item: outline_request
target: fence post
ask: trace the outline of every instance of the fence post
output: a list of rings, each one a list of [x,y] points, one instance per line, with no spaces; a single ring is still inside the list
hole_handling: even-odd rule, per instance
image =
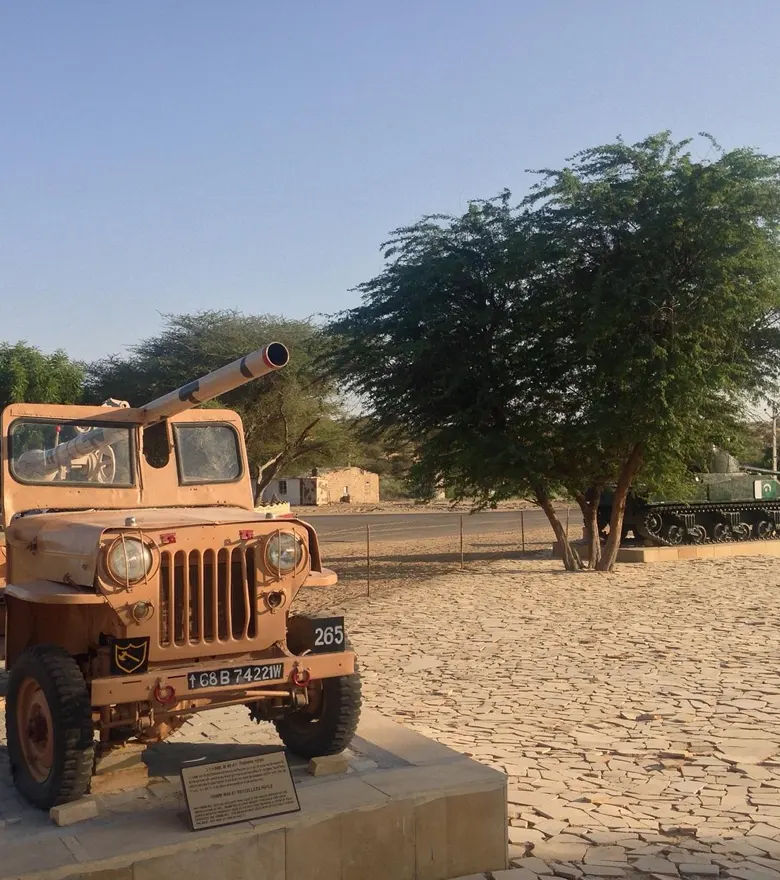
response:
[[[463,516],[461,513],[460,518],[460,569],[463,570],[464,568],[464,549],[463,526]]]
[[[367,572],[367,596],[370,597],[371,575],[370,541],[370,525],[367,523],[366,530],[366,550]]]
[[[521,509],[520,513],[521,523],[521,535],[522,551],[524,555],[526,549],[525,538],[524,515],[524,510]]]

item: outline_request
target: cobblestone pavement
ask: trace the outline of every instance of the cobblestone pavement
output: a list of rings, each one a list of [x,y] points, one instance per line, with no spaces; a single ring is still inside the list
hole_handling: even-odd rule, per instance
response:
[[[389,717],[508,774],[512,873],[492,876],[532,880],[536,877],[720,876],[752,880],[780,880],[780,606],[777,598],[780,570],[773,559],[750,558],[620,567],[615,575],[564,573],[556,562],[541,558],[507,560],[422,581],[412,579],[372,598],[358,598],[332,610],[346,613],[349,633],[360,655],[366,703]],[[174,742],[268,742],[268,727],[253,726],[240,709],[208,713],[175,734]],[[0,783],[0,815],[21,809]]]
[[[772,559],[732,559],[646,566],[621,566],[615,575],[564,573],[555,562],[540,559],[497,562],[476,572],[456,573],[375,598],[347,603],[348,628],[362,659],[367,703],[399,721],[510,775],[510,839],[518,880],[538,875],[617,877],[627,874],[729,876],[744,880],[780,878],[780,612],[778,597],[780,570]]]

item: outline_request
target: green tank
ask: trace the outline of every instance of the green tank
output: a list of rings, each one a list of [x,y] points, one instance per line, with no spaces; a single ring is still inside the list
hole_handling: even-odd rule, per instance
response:
[[[694,484],[687,497],[673,499],[651,494],[641,496],[632,492],[627,499],[622,538],[626,540],[631,534],[645,544],[665,546],[696,543],[754,540],[780,538],[780,491],[779,472],[751,466],[741,466],[737,459],[724,450],[713,447],[709,471],[696,474]],[[611,518],[613,494],[606,491],[602,496],[598,513],[599,528],[603,535]]]

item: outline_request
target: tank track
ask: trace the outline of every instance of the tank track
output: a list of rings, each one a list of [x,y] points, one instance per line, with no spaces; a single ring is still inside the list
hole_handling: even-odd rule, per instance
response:
[[[635,509],[630,525],[636,535],[647,543],[659,546],[676,546],[681,544],[720,543],[735,541],[780,539],[780,501],[763,503],[737,502],[701,502],[685,504],[659,503]]]

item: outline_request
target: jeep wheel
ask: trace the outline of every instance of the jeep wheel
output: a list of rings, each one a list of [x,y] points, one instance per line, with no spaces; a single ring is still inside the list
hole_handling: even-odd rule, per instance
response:
[[[94,755],[93,729],[90,703],[86,683],[76,662],[67,652],[57,646],[46,645],[29,648],[22,652],[11,668],[6,699],[6,719],[8,751],[14,783],[19,791],[28,801],[43,809],[78,799],[87,791],[91,777]]]
[[[308,687],[309,705],[303,709],[292,712],[274,721],[277,732],[285,746],[298,757],[309,758],[339,753],[348,747],[356,731],[360,715],[361,697],[361,680],[359,667],[356,660],[354,674],[312,681]],[[348,637],[345,641],[345,649],[352,650]]]

